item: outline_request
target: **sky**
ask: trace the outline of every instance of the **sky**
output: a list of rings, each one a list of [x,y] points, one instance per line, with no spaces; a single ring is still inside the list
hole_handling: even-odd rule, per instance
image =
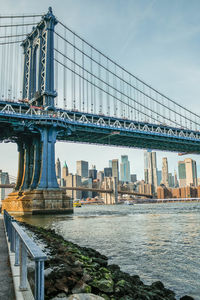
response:
[[[55,16],[70,28],[135,75],[166,95],[195,112],[200,113],[199,101],[200,95],[200,38],[200,25],[199,20],[200,0],[168,0],[162,1],[156,0],[64,0],[41,1],[37,0],[8,0],[1,3],[1,14],[42,13],[47,12],[49,6],[52,6]],[[93,163],[100,170],[107,166],[110,159],[118,158],[122,155],[127,154],[131,165],[131,173],[136,173],[139,179],[143,179],[143,161],[144,151],[140,149],[132,149],[71,143],[56,143],[56,158],[59,157],[62,163],[67,162],[70,172],[76,172],[76,160],[84,160],[89,161],[90,167]],[[18,160],[17,148],[15,144],[1,143],[0,148],[0,169],[7,171],[12,175],[16,175]],[[168,157],[169,171],[173,172],[177,167],[177,162],[180,158],[176,153],[157,151],[157,158],[158,169],[161,169],[162,157]],[[197,161],[197,165],[200,165],[200,159],[198,155],[181,156],[180,160],[190,157]]]

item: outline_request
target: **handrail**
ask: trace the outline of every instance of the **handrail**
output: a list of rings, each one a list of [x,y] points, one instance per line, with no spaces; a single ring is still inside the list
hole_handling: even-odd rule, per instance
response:
[[[4,221],[5,227],[10,245],[10,251],[15,253],[15,266],[20,266],[20,284],[19,289],[23,291],[27,289],[27,256],[29,253],[35,262],[35,289],[34,296],[35,300],[44,300],[44,262],[47,258],[45,254],[34,242],[25,232],[12,216],[4,209]]]

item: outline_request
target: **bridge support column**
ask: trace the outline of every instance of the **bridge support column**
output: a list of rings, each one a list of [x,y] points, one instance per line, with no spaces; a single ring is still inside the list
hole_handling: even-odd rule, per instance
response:
[[[38,189],[57,189],[60,187],[59,186],[57,182],[55,170],[55,145],[57,132],[56,128],[51,128],[46,127],[41,129],[42,150],[41,165],[41,174],[40,181],[38,185]]]
[[[20,190],[26,190],[30,188],[30,182],[32,175],[33,153],[32,144],[30,140],[26,140],[24,144],[24,149],[25,153],[24,155],[25,157],[24,162],[24,166],[22,182],[20,188]]]
[[[36,189],[39,181],[40,176],[41,164],[41,145],[39,137],[35,137],[33,141],[33,148],[34,152],[33,159],[33,173],[31,182],[30,187],[31,190]]]
[[[24,166],[24,149],[23,144],[22,142],[18,142],[18,153],[19,151],[18,158],[18,172],[17,179],[15,187],[15,190],[18,191],[22,183],[23,174]]]

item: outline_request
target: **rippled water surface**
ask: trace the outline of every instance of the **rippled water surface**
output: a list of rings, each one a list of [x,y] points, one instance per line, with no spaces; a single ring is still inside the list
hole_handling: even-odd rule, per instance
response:
[[[121,269],[132,274],[136,274],[140,276],[144,283],[150,284],[154,281],[161,280],[167,288],[169,288],[176,292],[177,298],[186,294],[192,296],[198,300],[200,299],[200,203],[174,203],[172,204],[146,204],[130,206],[123,205],[109,206],[84,206],[81,208],[75,208],[74,215],[68,216],[40,216],[24,217],[24,220],[29,223],[55,229],[57,233],[62,234],[65,238],[81,245],[91,247],[108,256],[110,263],[114,263],[120,265]]]

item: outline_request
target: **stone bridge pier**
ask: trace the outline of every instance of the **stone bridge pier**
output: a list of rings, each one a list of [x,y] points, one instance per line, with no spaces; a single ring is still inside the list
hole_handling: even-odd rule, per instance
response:
[[[60,189],[57,182],[55,170],[55,146],[57,133],[57,129],[52,126],[41,126],[37,128],[36,133],[18,135],[17,141],[18,149],[18,172],[16,184],[13,192],[9,194],[7,198],[2,201],[2,209],[5,209],[9,212],[15,213],[32,214],[59,213],[73,213],[73,204],[69,197],[66,195],[66,191]]]

